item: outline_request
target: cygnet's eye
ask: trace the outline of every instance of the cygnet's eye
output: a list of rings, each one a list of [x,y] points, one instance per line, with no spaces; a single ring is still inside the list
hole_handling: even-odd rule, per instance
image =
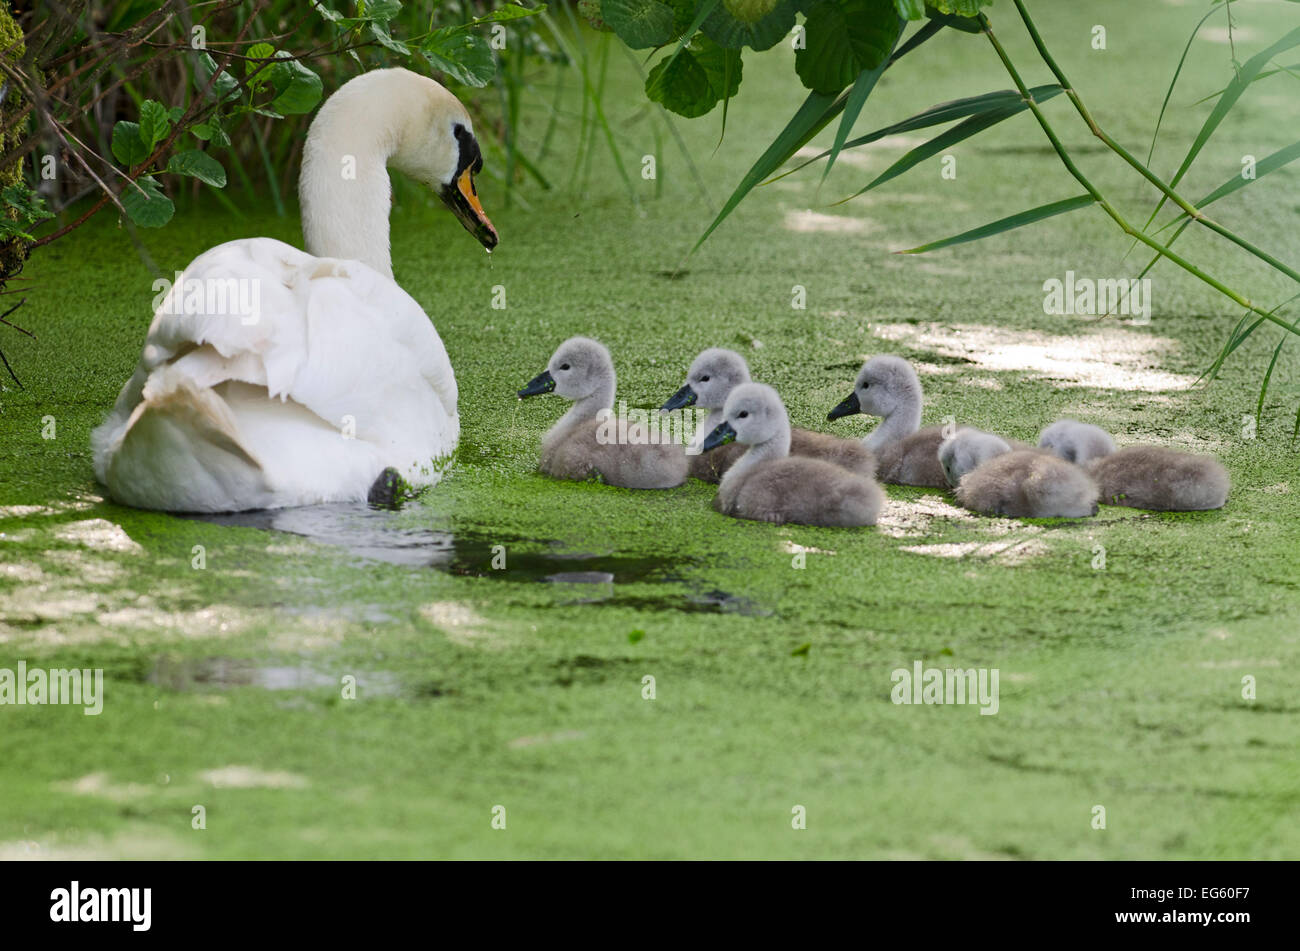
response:
[[[738,418],[742,419],[747,418],[749,414],[748,411],[742,411],[738,414]]]
[[[711,378],[707,375],[700,377],[699,382],[704,383],[708,383]]]
[[[570,369],[570,364],[566,363],[560,366],[559,369],[562,371],[566,371]]]

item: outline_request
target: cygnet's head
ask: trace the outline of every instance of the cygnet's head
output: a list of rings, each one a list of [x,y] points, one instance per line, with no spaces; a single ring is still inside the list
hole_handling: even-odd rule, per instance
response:
[[[922,399],[921,385],[914,370],[906,360],[893,355],[878,355],[866,361],[857,376],[853,392],[828,413],[828,421],[859,413],[886,418],[898,410],[914,411],[919,415]]]
[[[595,394],[610,383],[613,377],[613,363],[608,349],[598,341],[577,335],[563,342],[549,360],[547,370],[533,378],[518,394],[520,399],[552,392],[571,400],[579,400]]]
[[[707,409],[720,409],[725,406],[727,398],[736,386],[750,381],[749,367],[743,357],[734,351],[720,348],[711,348],[699,353],[688,371],[685,384],[664,403],[660,410],[666,412],[694,405]]]
[[[1095,459],[1109,455],[1115,451],[1116,447],[1112,437],[1100,427],[1070,419],[1061,419],[1048,426],[1040,433],[1039,447],[1047,450],[1068,462],[1083,465]]]
[[[771,387],[764,384],[749,382],[735,387],[727,399],[724,409],[724,421],[708,434],[702,445],[702,450],[707,451],[734,441],[749,446],[765,443],[789,431],[789,425],[787,412],[777,392]]]
[[[1011,447],[1006,441],[991,433],[973,429],[962,429],[943,441],[938,450],[938,456],[948,484],[955,488],[962,477],[988,460],[1011,451]]]

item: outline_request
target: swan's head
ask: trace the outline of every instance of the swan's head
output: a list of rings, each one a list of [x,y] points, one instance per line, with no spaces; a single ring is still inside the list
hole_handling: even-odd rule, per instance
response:
[[[571,400],[580,400],[596,394],[608,387],[613,375],[613,363],[608,349],[597,341],[584,337],[572,337],[560,345],[548,362],[548,369],[531,380],[518,394],[520,399],[552,392]]]
[[[1114,441],[1108,433],[1099,427],[1070,419],[1061,419],[1048,426],[1040,433],[1039,447],[1047,450],[1068,462],[1084,465],[1094,459],[1109,455],[1115,451]]]
[[[451,211],[471,234],[489,251],[498,244],[498,233],[483,209],[476,190],[475,177],[483,167],[482,153],[474,134],[472,122],[463,104],[436,81],[405,71],[410,76],[408,102],[403,104],[409,116],[390,162],[403,173],[434,188]]]
[[[948,484],[955,488],[962,477],[988,460],[1011,451],[1011,447],[1006,441],[991,433],[973,429],[962,429],[942,442],[938,450],[938,456]]]
[[[750,381],[749,367],[743,357],[734,351],[718,348],[710,348],[699,354],[688,371],[685,384],[660,408],[665,412],[695,405],[708,409],[723,409],[729,395],[736,386]]]
[[[827,418],[831,420],[859,413],[886,418],[898,410],[919,410],[921,403],[921,387],[915,371],[905,359],[891,355],[878,355],[866,361],[857,376],[853,392],[830,411]]]
[[[705,451],[733,442],[751,446],[765,443],[779,436],[789,428],[787,412],[777,392],[768,385],[749,382],[737,386],[728,397],[724,409],[724,421],[707,436],[702,445]]]

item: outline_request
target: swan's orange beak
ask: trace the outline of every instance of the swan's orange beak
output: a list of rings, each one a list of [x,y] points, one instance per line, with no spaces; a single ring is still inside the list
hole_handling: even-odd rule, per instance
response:
[[[497,231],[487,216],[477,195],[472,172],[467,167],[453,183],[442,188],[442,197],[444,201],[469,232],[489,251],[497,245],[499,240]]]

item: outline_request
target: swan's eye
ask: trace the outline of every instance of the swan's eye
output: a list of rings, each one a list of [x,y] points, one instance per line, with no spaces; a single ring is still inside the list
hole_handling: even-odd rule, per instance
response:
[[[709,382],[710,378],[710,377],[706,375],[707,376],[702,376],[698,382],[705,383]]]
[[[566,371],[570,369],[570,364],[567,363],[560,366],[559,369],[563,371]]]
[[[738,418],[743,419],[748,417],[748,411],[743,411],[738,414]]]

